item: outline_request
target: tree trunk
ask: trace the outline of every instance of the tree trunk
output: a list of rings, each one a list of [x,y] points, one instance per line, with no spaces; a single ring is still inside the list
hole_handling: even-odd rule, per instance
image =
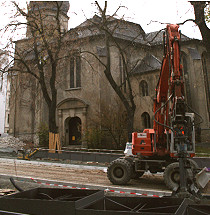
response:
[[[204,8],[206,7],[206,3],[205,1],[201,2],[202,1],[192,1],[191,4],[192,4],[194,8],[195,18],[195,22],[198,26],[202,36],[204,45],[205,45],[208,55],[209,57],[210,53],[210,30],[207,25],[205,19]]]
[[[52,70],[52,74],[50,82],[51,96],[51,98],[50,98],[47,87],[45,83],[45,81],[43,73],[41,73],[40,82],[41,88],[42,90],[43,96],[48,106],[49,118],[48,120],[49,124],[49,132],[55,133],[59,132],[58,131],[56,123],[56,115],[57,97],[57,91],[55,87],[56,67],[56,65],[54,65],[54,67]]]
[[[57,93],[58,92],[54,91],[54,95],[52,97],[52,101],[50,105],[48,106],[49,110],[49,132],[55,133],[59,132],[58,131],[56,123],[56,105],[57,97]]]
[[[135,110],[129,109],[131,110],[127,111],[128,116],[127,123],[128,137],[128,142],[132,142],[132,136],[133,128],[134,120],[134,116]]]
[[[53,133],[57,133],[56,118],[56,107],[55,109],[52,105],[52,108],[49,108],[49,131]]]
[[[132,136],[134,119],[134,115],[136,106],[135,105],[133,101],[133,99],[130,105],[129,101],[124,94],[121,89],[117,84],[114,79],[111,73],[111,63],[110,50],[109,39],[110,41],[110,37],[105,31],[105,38],[107,57],[106,68],[104,71],[106,77],[113,89],[119,97],[125,108],[127,113],[128,118],[127,121],[128,140],[130,143],[132,140]],[[134,98],[130,96],[131,100],[132,99]],[[130,88],[129,90],[131,90]]]

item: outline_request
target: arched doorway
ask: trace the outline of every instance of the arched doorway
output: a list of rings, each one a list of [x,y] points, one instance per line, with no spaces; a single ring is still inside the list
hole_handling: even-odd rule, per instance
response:
[[[68,145],[77,145],[81,144],[82,140],[81,142],[81,119],[78,117],[70,117],[65,120],[66,134],[66,141]]]
[[[141,115],[142,125],[144,129],[147,128],[151,128],[150,119],[150,115],[146,112],[145,112]]]
[[[70,98],[62,101],[58,104],[57,108],[59,132],[63,143],[63,145],[67,146],[70,144],[82,144],[81,137],[81,132],[85,130],[86,129],[87,121],[87,111],[88,105],[83,101],[79,99],[75,98]],[[79,135],[74,135],[70,135],[76,131],[78,130]],[[75,136],[75,141],[74,138],[72,141],[72,136]],[[79,128],[75,129],[73,125],[76,125],[74,126]],[[78,141],[78,137],[80,137],[80,141]]]

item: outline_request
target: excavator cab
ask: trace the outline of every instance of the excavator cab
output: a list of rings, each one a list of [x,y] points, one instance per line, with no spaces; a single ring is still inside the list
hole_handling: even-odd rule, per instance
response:
[[[186,153],[186,156],[189,157],[194,157],[195,153],[195,137],[194,118],[194,113],[188,113],[186,112],[184,117],[182,116],[176,116],[176,120],[172,123],[173,131],[172,129],[171,134],[170,153],[171,157],[177,157],[179,153]]]

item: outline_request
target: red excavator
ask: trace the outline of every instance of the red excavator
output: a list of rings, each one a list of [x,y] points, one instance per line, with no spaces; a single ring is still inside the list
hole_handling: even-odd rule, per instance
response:
[[[156,89],[156,97],[154,100],[154,118],[153,129],[146,129],[141,133],[134,132],[132,135],[132,155],[126,156],[113,161],[110,164],[107,171],[107,175],[110,181],[114,184],[126,184],[131,178],[138,178],[142,176],[144,172],[149,170],[151,173],[164,172],[164,180],[166,184],[170,189],[175,190],[181,189],[183,191],[197,192],[191,187],[195,186],[195,175],[198,168],[197,163],[192,158],[195,154],[195,112],[187,105],[185,96],[184,81],[182,67],[180,63],[180,46],[181,34],[178,30],[179,26],[175,24],[169,24],[163,34],[164,54],[158,83]]]

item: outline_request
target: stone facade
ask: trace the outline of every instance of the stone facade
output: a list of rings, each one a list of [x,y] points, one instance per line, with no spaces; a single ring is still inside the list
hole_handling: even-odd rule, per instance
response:
[[[116,104],[117,96],[106,79],[103,71],[103,67],[93,55],[87,53],[92,52],[103,62],[106,58],[105,46],[103,36],[90,24],[97,19],[100,23],[100,17],[95,16],[91,19],[86,21],[74,29],[69,30],[65,37],[66,45],[62,50],[62,55],[64,56],[71,52],[74,47],[76,52],[69,57],[61,61],[59,67],[59,74],[57,84],[58,93],[57,96],[57,123],[63,145],[77,144],[77,140],[94,120],[97,114],[102,112],[104,104],[111,106]],[[121,46],[125,46],[126,43],[129,48],[126,50],[127,58],[133,65],[138,62],[133,73],[131,81],[133,92],[134,90],[136,108],[134,126],[135,130],[142,130],[147,127],[152,127],[153,123],[153,99],[155,96],[155,88],[158,81],[163,52],[162,43],[162,33],[157,35],[155,32],[146,34],[138,24],[122,21],[116,30],[114,36]],[[24,136],[32,140],[40,123],[48,121],[47,107],[43,99],[39,84],[35,81],[27,74],[22,75],[18,74],[14,79],[11,88],[10,123],[10,133],[19,136]],[[200,128],[209,128],[209,89],[208,72],[209,68],[204,59],[205,54],[205,50],[200,41],[188,38],[183,35],[181,47],[182,59],[185,75],[185,84],[188,104],[204,118]],[[120,84],[123,80],[123,69],[119,51],[115,46],[111,46],[111,66],[114,78]],[[25,46],[30,42],[28,38],[17,42],[15,46]],[[78,42],[76,47],[72,43],[72,37],[76,37]],[[116,19],[112,19],[111,23],[120,22]],[[65,28],[67,28],[66,23],[66,15],[65,18]],[[205,134],[203,140],[207,139]],[[80,55],[76,50],[80,50]]]

